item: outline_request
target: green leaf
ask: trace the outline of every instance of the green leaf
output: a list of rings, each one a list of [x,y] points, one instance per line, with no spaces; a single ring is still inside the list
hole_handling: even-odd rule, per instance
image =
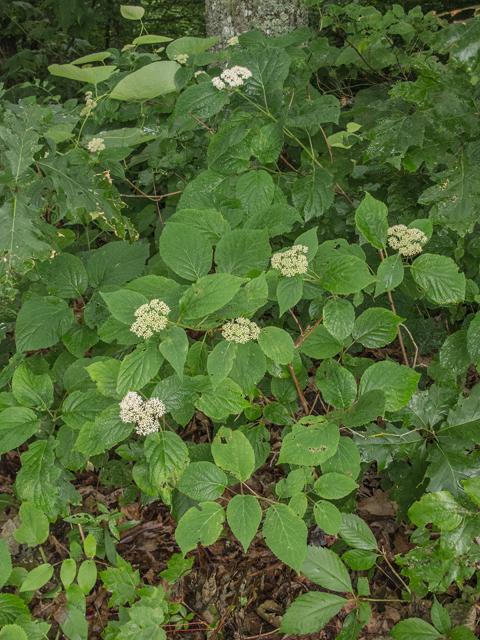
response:
[[[137,37],[133,40],[132,44],[138,45],[151,44],[157,44],[167,42],[169,42],[173,39],[168,37],[149,34],[150,35],[145,35]]]
[[[175,92],[176,88],[174,80],[175,73],[181,68],[177,62],[173,61],[162,61],[149,64],[123,78],[114,88],[110,94],[110,98],[127,102],[138,101],[145,102],[163,94]]]
[[[385,249],[387,241],[388,222],[387,218],[388,214],[388,209],[384,203],[374,198],[367,192],[365,197],[355,212],[355,220],[358,228],[372,246],[378,249]]]
[[[450,493],[445,490],[440,492],[427,494],[422,497],[420,501],[414,503],[409,509],[408,514],[411,521],[420,528],[424,528],[427,523],[431,522],[445,531],[452,531],[458,527],[462,521],[461,508]]]
[[[420,374],[414,371],[406,366],[400,365],[392,361],[381,361],[368,368],[362,375],[359,392],[361,396],[373,390],[382,390],[385,394],[386,401],[385,408],[390,411],[397,411],[406,405],[416,389]]]
[[[281,316],[289,309],[294,307],[301,300],[303,293],[303,278],[298,274],[292,277],[285,277],[279,280],[276,291],[276,294],[279,306],[279,315]]]
[[[73,311],[64,300],[51,296],[49,297],[33,297],[24,302],[17,316],[15,335],[16,344],[18,352],[36,350],[51,347],[59,341],[61,335],[66,334],[73,321]]]
[[[339,438],[338,448],[335,454],[321,465],[322,473],[326,474],[333,472],[345,475],[355,480],[360,472],[360,454],[357,447],[351,438],[343,436]]]
[[[77,570],[76,562],[71,558],[66,558],[62,563],[60,571],[60,577],[63,585],[66,589],[71,585],[76,576]]]
[[[213,501],[220,497],[223,493],[227,484],[227,477],[223,471],[209,461],[201,461],[190,463],[180,478],[177,486],[178,490],[194,500],[203,501]]]
[[[88,595],[91,590],[95,585],[97,578],[97,570],[95,562],[91,560],[86,560],[80,565],[78,573],[77,580],[78,584],[85,595]]]
[[[189,318],[200,318],[213,313],[225,305],[232,299],[239,289],[243,280],[227,273],[216,273],[205,276],[192,285],[185,293],[180,301],[180,311]]]
[[[326,169],[316,168],[314,177],[299,178],[294,181],[292,189],[292,197],[294,205],[304,217],[306,222],[315,217],[320,217],[326,212],[333,202],[334,196],[332,176]]]
[[[235,51],[230,59],[229,67],[238,65],[247,67],[252,73],[252,77],[248,79],[245,88],[246,94],[257,95],[261,95],[270,93],[283,88],[283,83],[287,76],[290,64],[290,59],[287,53],[282,49],[273,47],[264,49],[259,52],[240,50]]]
[[[379,416],[383,416],[385,412],[386,397],[383,389],[375,389],[365,393],[359,397],[357,403],[348,412],[343,415],[342,420],[345,427],[349,428],[353,428],[364,425],[376,420]]]
[[[41,428],[41,422],[37,419],[37,415],[32,410],[22,407],[10,407],[0,413],[0,455],[16,448],[20,446]]]
[[[420,640],[436,640],[441,637],[441,633],[437,631],[434,627],[423,620],[419,618],[413,618],[401,621],[395,625],[390,633],[391,637],[395,640],[410,640],[413,638]]]
[[[292,339],[289,334],[285,331],[276,327],[266,327],[262,329],[258,338],[258,343],[266,356],[270,358],[275,362],[279,364],[288,364],[292,362],[293,358],[294,344]]]
[[[78,435],[77,431],[66,425],[62,425],[59,429],[57,435],[57,444],[56,455],[64,467],[72,471],[77,471],[86,467],[87,466],[88,456],[85,454],[80,453],[74,449]]]
[[[128,391],[135,391],[145,386],[157,374],[163,359],[157,347],[154,343],[148,343],[145,345],[139,345],[134,352],[125,357],[121,364],[118,376],[117,388],[117,392],[120,396],[124,396]]]
[[[48,519],[42,510],[37,508],[31,502],[23,502],[19,510],[19,514],[22,524],[14,533],[14,537],[17,542],[33,547],[44,543],[48,537],[49,533],[49,524]]]
[[[321,391],[324,401],[328,404],[339,409],[345,409],[352,405],[356,398],[357,394],[357,386],[354,376],[335,360],[329,360],[322,363],[318,369],[315,380],[317,388]]]
[[[109,52],[97,52],[99,53],[88,54],[76,59],[69,64],[81,65],[88,64],[99,61],[102,62],[113,55]]]
[[[474,503],[480,506],[480,477],[473,478],[469,478],[462,480],[462,484],[467,494]]]
[[[140,574],[138,570],[134,571],[130,564],[117,554],[117,567],[111,567],[99,574],[105,588],[112,593],[108,603],[109,607],[123,605],[127,602],[132,605],[138,593],[136,588],[140,583]]]
[[[201,411],[214,420],[221,420],[232,414],[238,414],[251,404],[244,398],[243,390],[232,380],[226,377],[214,390],[209,379],[205,376],[205,386],[202,387],[202,394],[200,398],[195,401],[195,406]]]
[[[124,289],[116,291],[100,294],[107,305],[108,309],[114,318],[127,325],[131,325],[136,321],[135,311],[141,306],[150,302],[144,295],[135,291]]]
[[[391,256],[382,261],[377,271],[377,277],[375,293],[375,298],[385,292],[393,290],[402,283],[404,276],[404,267],[401,255],[397,253],[397,254]]]
[[[108,80],[112,74],[114,74],[117,68],[113,65],[81,68],[72,64],[65,64],[61,65],[57,64],[53,64],[48,67],[49,72],[53,75],[85,83],[97,84]]]
[[[323,325],[319,325],[299,346],[299,350],[307,356],[317,359],[322,359],[330,358],[338,354],[343,348],[343,344],[344,343],[333,337]]]
[[[221,506],[214,502],[202,502],[196,507],[191,507],[181,519],[175,531],[175,538],[184,556],[189,551],[196,548],[198,542],[205,546],[209,546],[217,540],[223,529],[222,524],[225,518],[225,513]]]
[[[398,330],[398,325],[405,320],[387,309],[379,308],[370,308],[365,311],[356,319],[352,334],[353,338],[358,341],[366,347],[371,348],[382,347],[390,343],[396,338]]]
[[[187,447],[178,435],[172,432],[166,431],[161,431],[154,434],[150,434],[145,441],[145,453],[149,467],[149,475],[153,486],[160,488],[163,500],[168,504],[170,499],[171,493],[189,463],[189,459]]]
[[[61,628],[66,637],[67,637],[71,640],[87,640],[88,632],[88,625],[84,611],[78,608],[72,603],[67,603],[59,611],[57,615],[60,620],[65,619],[61,624]],[[64,619],[65,614],[67,617]],[[75,588],[77,585],[73,585]]]
[[[340,343],[352,333],[355,320],[355,311],[353,306],[349,301],[339,298],[333,298],[327,302],[323,310],[323,323],[328,332]]]
[[[31,570],[19,589],[19,592],[33,591],[42,587],[49,581],[53,574],[54,569],[52,565],[47,563],[38,566]]]
[[[0,127],[0,134],[8,149],[5,153],[12,174],[17,181],[20,176],[32,163],[34,158],[34,154],[42,148],[38,143],[39,136],[34,130],[25,123],[17,120],[12,128]]]
[[[188,114],[191,114],[203,122],[220,111],[226,103],[229,95],[227,91],[219,91],[211,82],[203,82],[199,84],[187,87],[180,95],[175,106],[175,116],[180,117],[184,117],[188,122],[194,119]]]
[[[308,466],[316,466],[322,464],[336,452],[339,439],[339,435],[338,426],[324,422],[310,426],[304,426],[298,422],[292,429],[292,432],[286,435],[283,440],[278,463],[294,464]]]
[[[467,330],[460,330],[450,335],[449,335],[443,344],[440,350],[440,363],[442,367],[453,370],[455,373],[459,374],[464,373],[471,363],[471,359],[467,345]]]
[[[378,556],[374,553],[366,550],[358,549],[351,549],[342,555],[342,560],[350,566],[354,570],[361,570],[359,571],[367,570],[374,566]]]
[[[462,441],[469,440],[477,441],[480,434],[480,385],[476,384],[472,389],[468,397],[466,398],[461,397],[457,405],[449,411],[446,421],[440,426],[439,433],[442,437],[454,438]]]
[[[351,478],[346,475],[333,472],[322,475],[315,483],[314,489],[321,497],[330,500],[336,500],[344,497],[358,488],[357,483]]]
[[[344,514],[342,516],[342,524],[340,528],[340,535],[345,542],[350,546],[358,549],[369,550],[377,549],[377,542],[373,534],[367,524],[360,518],[353,514]]]
[[[24,630],[19,626],[15,624],[11,624],[13,625],[8,625],[4,626],[0,633],[0,640],[29,640]]]
[[[470,323],[467,330],[467,346],[470,357],[473,363],[480,360],[480,312],[477,312],[475,316]]]
[[[246,344],[236,344],[236,356],[233,362],[232,368],[229,374],[229,378],[238,384],[244,393],[244,395],[256,395],[254,389],[264,376],[267,368],[265,355],[257,343],[251,341]]]
[[[337,295],[347,295],[358,292],[373,282],[374,278],[369,271],[365,261],[353,255],[340,254],[333,257],[328,256],[323,263],[323,274],[320,274],[320,282],[324,288]]]
[[[96,362],[86,367],[86,369],[91,379],[95,381],[99,392],[105,396],[117,399],[120,397],[117,391],[117,382],[121,364],[121,362],[112,358],[107,360]],[[84,408],[81,414],[86,416],[87,414]],[[90,419],[94,421],[96,417],[95,413]]]
[[[8,580],[12,571],[12,563],[10,553],[5,540],[0,540],[0,589],[4,586]],[[0,606],[0,616],[1,614],[1,604]],[[258,528],[259,521],[257,525]]]
[[[99,337],[96,331],[84,324],[75,323],[71,328],[68,333],[62,336],[62,340],[68,351],[78,358],[83,358],[86,351],[99,342]]]
[[[208,274],[212,266],[213,252],[210,241],[195,228],[176,222],[168,222],[160,237],[160,256],[173,271],[186,280],[195,281]]]
[[[255,455],[252,446],[244,434],[239,431],[233,431],[230,429],[222,426],[217,433],[211,445],[211,451],[216,464],[223,469],[229,472],[242,482],[244,482],[250,477],[254,470],[255,460]]]
[[[86,422],[81,429],[75,444],[75,449],[90,456],[96,455],[102,453],[120,442],[131,435],[134,425],[133,423],[124,424],[119,418],[120,408],[118,404],[112,404],[96,417],[94,422]]]
[[[144,8],[140,6],[135,6],[121,5],[120,10],[122,17],[129,20],[141,20],[145,12]]]
[[[49,265],[45,275],[47,288],[50,294],[63,298],[76,298],[80,296],[85,292],[88,282],[86,269],[79,258],[71,254],[64,253],[56,256]]]
[[[56,442],[51,437],[47,440],[40,440],[31,444],[28,450],[21,455],[22,466],[16,477],[15,487],[21,500],[31,502],[38,508],[48,513],[52,510],[56,501],[59,489],[53,484],[60,474],[60,469],[54,465],[55,457],[54,450]]]
[[[255,171],[250,171],[242,175],[238,181],[236,191],[237,197],[241,202],[244,210],[248,216],[264,210],[272,204],[275,188],[272,177],[265,170],[259,170]]]
[[[252,154],[265,163],[275,162],[281,153],[284,142],[284,135],[283,128],[280,123],[266,125],[259,129],[251,141]]]
[[[429,254],[423,254],[416,258],[412,264],[411,271],[413,278],[417,284],[426,290],[428,298],[435,303],[440,305],[455,304],[463,301],[465,297],[466,280],[464,273],[459,273],[458,268],[454,261],[446,256]]]
[[[172,366],[180,379],[183,380],[183,372],[188,351],[188,338],[184,329],[176,326],[169,327],[167,337],[163,339],[160,345],[160,352]]]
[[[343,607],[348,601],[342,597],[332,594],[315,591],[304,594],[297,598],[289,608],[283,617],[280,632],[289,634],[302,635],[310,633],[316,633],[324,627]]]
[[[311,581],[327,589],[340,592],[353,592],[353,589],[350,577],[345,566],[338,556],[332,551],[323,547],[308,546],[305,560],[301,568],[302,573]]]
[[[253,270],[263,271],[267,268],[271,255],[271,248],[267,231],[263,226],[261,230],[251,229],[235,229],[221,238],[217,246],[215,254],[215,260],[217,264],[217,273],[228,273],[238,276],[245,276]]]
[[[14,373],[12,381],[12,390],[16,400],[20,405],[34,407],[44,411],[50,407],[53,403],[53,383],[51,377],[46,373],[39,375],[34,374],[24,362],[17,367]]]
[[[435,627],[441,632],[445,634],[448,634],[451,628],[450,617],[448,613],[439,603],[436,597],[434,597],[434,602],[431,611],[431,615],[432,621]]]
[[[231,231],[230,225],[219,212],[214,209],[197,210],[195,209],[184,209],[176,212],[169,220],[169,223],[178,223],[191,226],[195,228],[210,241],[211,245],[216,245],[220,239]]]
[[[104,287],[108,285],[116,285],[120,286],[132,279],[138,276],[143,269],[149,255],[150,249],[148,244],[121,242],[110,242],[95,251],[91,258],[87,261],[87,271],[89,283],[95,288]]]
[[[278,558],[299,573],[307,551],[307,528],[303,520],[298,516],[286,505],[278,503],[270,506],[266,513],[265,519],[262,530],[263,534],[268,546]]]
[[[243,546],[246,554],[249,546],[259,527],[262,517],[262,510],[256,498],[251,495],[243,495],[237,494],[229,502],[227,508],[227,515],[228,523],[233,533]]]
[[[475,640],[476,638],[475,634],[467,627],[462,625],[450,630],[450,634],[449,636],[451,640]]]
[[[212,46],[218,42],[219,38],[217,35],[209,38],[189,37],[184,37],[177,39],[168,45],[166,52],[169,58],[172,59],[176,56],[181,54],[196,55],[205,51],[212,47]]]
[[[208,357],[207,362],[207,369],[212,381],[212,385],[214,389],[228,376],[232,368],[236,353],[236,346],[234,342],[224,340],[224,341],[218,343]]]
[[[93,558],[96,554],[97,544],[96,546],[96,541],[95,537],[91,534],[90,533],[86,536],[85,541],[83,547],[84,545],[84,552],[87,557],[89,557]]]
[[[79,430],[87,421],[94,421],[96,416],[110,404],[112,401],[104,397],[95,389],[89,389],[87,392],[75,391],[66,398],[63,404],[62,418],[71,429]],[[115,377],[115,384],[118,373]]]

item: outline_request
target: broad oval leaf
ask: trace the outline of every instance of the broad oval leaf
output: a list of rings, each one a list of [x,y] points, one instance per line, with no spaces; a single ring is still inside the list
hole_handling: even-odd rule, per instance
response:
[[[336,500],[344,497],[358,488],[357,483],[351,478],[346,475],[333,472],[322,475],[315,483],[314,489],[321,497],[330,500]]]
[[[246,481],[250,477],[254,470],[255,460],[255,455],[252,446],[244,434],[238,430],[234,431],[231,429],[222,426],[217,433],[214,439],[211,447],[211,451],[217,465],[231,473],[242,482]]]
[[[222,524],[225,518],[225,513],[221,506],[214,502],[202,502],[196,507],[190,508],[181,519],[175,532],[175,538],[181,550],[184,555],[196,547],[199,541],[205,546],[213,544],[218,538],[223,528]]]
[[[269,508],[266,515],[262,530],[266,541],[268,545],[278,558],[299,573],[307,552],[307,528],[303,520],[288,506],[280,503],[276,503]]]
[[[432,301],[440,305],[455,304],[463,301],[465,297],[466,280],[464,274],[459,272],[458,267],[452,259],[442,255],[424,254],[416,258],[412,264],[411,271],[413,278],[417,284],[426,289],[427,295]]]
[[[214,501],[222,495],[228,482],[225,473],[214,464],[207,461],[191,462],[183,473],[177,485],[177,489],[189,497],[199,501]]]
[[[237,494],[234,498],[229,501],[227,509],[227,517],[228,523],[234,534],[241,543],[246,554],[251,542],[256,533],[262,518],[262,511],[257,499],[251,495],[243,495]]]
[[[289,608],[283,617],[280,632],[297,635],[301,635],[318,632],[321,629],[339,612],[348,601],[341,597],[334,594],[312,591],[297,598]]]
[[[110,95],[110,98],[123,101],[144,101],[152,99],[160,95],[175,92],[176,88],[174,80],[175,73],[181,68],[177,62],[173,61],[159,61],[145,66],[122,79],[114,88]]]
[[[377,548],[377,542],[372,532],[366,523],[359,517],[354,514],[342,514],[342,524],[340,528],[340,535],[347,544],[357,549],[372,550]]]
[[[353,588],[349,574],[345,566],[336,553],[326,548],[312,546],[308,546],[306,557],[301,569],[302,573],[311,581],[327,589],[340,592],[352,592]]]

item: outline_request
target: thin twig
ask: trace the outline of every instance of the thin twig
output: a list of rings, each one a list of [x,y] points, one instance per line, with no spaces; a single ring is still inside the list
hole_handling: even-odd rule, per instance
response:
[[[300,334],[303,335],[303,330],[297,318],[293,312],[292,309],[289,309],[289,313],[290,312],[298,327],[300,331]]]
[[[298,380],[294,371],[293,365],[291,362],[288,366],[293,379],[300,399],[306,415],[309,415],[309,407],[304,396],[299,384]]]
[[[294,349],[297,349],[313,332],[322,321],[323,320],[323,316],[321,316],[315,323],[311,329],[307,326],[306,333],[303,334],[303,336],[301,335],[297,339],[294,346]]]
[[[342,195],[349,201],[349,203],[353,205],[353,202],[341,187],[337,182],[335,186],[339,189],[339,190]]]
[[[164,224],[159,204],[159,200],[156,200],[156,205],[159,217],[162,227],[163,229],[165,225]],[[155,195],[155,197],[157,197],[155,181],[155,177],[153,175],[153,187]]]
[[[400,324],[407,332],[409,335],[415,348],[415,356],[412,368],[415,369],[419,352],[419,350],[417,345],[413,337],[411,332],[409,330],[404,324]]]
[[[369,64],[357,48],[346,38],[346,42],[355,50],[365,64],[375,73],[379,75],[383,78],[390,82],[392,81],[389,77],[385,76],[378,71]]]
[[[303,173],[294,168],[284,157],[285,156],[280,155],[280,157],[292,170],[301,175],[306,177],[306,174]]]
[[[295,88],[293,88],[292,91],[292,95],[289,105],[288,109],[289,108],[290,108],[292,104],[295,92]]]
[[[84,534],[82,529],[81,524],[76,525],[78,526],[80,534],[83,544],[84,546],[85,544],[85,539]]]
[[[400,328],[398,330],[398,337],[405,364],[410,367],[406,351],[401,333]],[[391,309],[396,316],[397,314],[390,289],[387,292],[390,303]],[[382,263],[385,259],[384,254],[382,249],[379,249],[380,257],[381,255]]]
[[[193,113],[188,112],[188,114],[198,122],[211,133],[212,137],[213,136],[215,135],[213,131],[204,123],[192,114]]]
[[[328,141],[328,139],[320,123],[319,126],[319,127],[324,137],[325,141],[327,145],[330,156],[331,162],[333,165],[333,157],[330,145]]]

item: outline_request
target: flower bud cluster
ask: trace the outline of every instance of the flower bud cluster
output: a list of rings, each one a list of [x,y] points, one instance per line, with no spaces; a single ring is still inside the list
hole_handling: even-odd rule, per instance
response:
[[[93,138],[87,145],[88,150],[92,153],[98,152],[104,150],[105,148],[104,140],[101,138]]]
[[[308,268],[308,261],[306,255],[308,252],[308,247],[300,245],[295,245],[283,253],[278,253],[273,256],[271,260],[271,264],[273,268],[281,271],[282,275],[289,277],[292,277],[298,274],[303,274],[307,272]]]
[[[194,77],[196,77],[202,74],[206,74],[206,71],[202,70],[199,70],[194,73]]]
[[[389,237],[388,242],[391,248],[398,251],[399,254],[406,257],[412,257],[417,255],[422,252],[423,246],[428,240],[427,236],[419,229],[415,228],[409,229],[405,225],[401,224],[388,228],[388,235]]]
[[[245,80],[252,76],[252,72],[248,68],[237,65],[222,72],[221,75],[212,79],[213,85],[218,89],[224,89],[228,85],[229,88],[234,88],[243,85]]]
[[[97,106],[97,102],[93,100],[93,92],[91,91],[87,91],[85,95],[86,99],[86,105],[82,111],[80,112],[80,116],[82,117],[87,114],[93,109]]]
[[[188,60],[189,56],[186,54],[181,54],[174,56],[174,60],[181,64],[185,64]]]
[[[239,44],[239,41],[238,36],[234,36],[228,40],[227,43],[230,46],[235,46]]]
[[[252,340],[257,340],[260,333],[260,329],[257,324],[245,318],[240,317],[231,322],[227,322],[222,328],[223,336],[226,340],[241,344],[244,344]]]
[[[138,337],[149,338],[156,332],[163,330],[167,325],[168,321],[167,316],[171,309],[163,302],[157,299],[155,299],[150,302],[139,307],[134,314],[137,319],[131,326],[130,331],[134,332]]]
[[[157,398],[152,398],[144,402],[141,397],[135,392],[128,392],[124,397],[120,403],[120,418],[124,424],[133,422],[137,423],[135,429],[137,434],[144,435],[158,431],[160,427],[158,419],[166,413],[166,408],[163,402]]]

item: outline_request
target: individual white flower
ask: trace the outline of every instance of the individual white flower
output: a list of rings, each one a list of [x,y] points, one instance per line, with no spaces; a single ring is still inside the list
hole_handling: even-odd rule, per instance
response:
[[[130,331],[134,332],[138,337],[149,338],[156,332],[163,330],[167,326],[168,322],[167,316],[170,312],[170,308],[163,302],[155,298],[149,303],[142,305],[136,310],[134,314],[137,319],[131,326]]]
[[[292,277],[298,274],[303,274],[307,272],[308,268],[308,262],[307,258],[304,254],[308,253],[308,247],[300,245],[294,245],[291,248],[284,252],[275,254],[270,261],[273,268],[281,271],[282,275],[289,277]]]
[[[239,44],[239,40],[237,36],[233,36],[235,37],[230,38],[227,43],[230,46],[234,46]]]
[[[157,398],[151,398],[145,402],[142,399],[136,392],[128,392],[120,403],[120,419],[125,423],[136,422],[135,431],[140,435],[146,435],[158,431],[160,427],[158,419],[166,413],[166,408],[163,402]]]
[[[401,224],[388,228],[388,235],[389,237],[388,242],[391,248],[398,251],[399,254],[406,257],[412,257],[417,255],[422,252],[423,246],[428,240],[427,236],[419,229],[415,228],[409,229],[405,225]]]
[[[87,145],[88,150],[93,153],[101,151],[105,149],[104,140],[101,138],[93,138]]]
[[[260,333],[260,329],[257,324],[245,318],[240,317],[231,322],[227,322],[222,328],[223,337],[228,341],[244,344],[252,340],[257,340]]]
[[[186,54],[181,54],[174,56],[174,60],[181,64],[185,64],[188,60],[189,56]]]
[[[224,89],[227,84],[229,88],[234,88],[243,85],[245,80],[246,80],[252,76],[252,72],[248,68],[237,65],[222,72],[219,77],[212,79],[212,83],[219,89]]]
[[[194,73],[195,78],[201,74],[206,74],[206,71],[202,70],[199,70]]]

